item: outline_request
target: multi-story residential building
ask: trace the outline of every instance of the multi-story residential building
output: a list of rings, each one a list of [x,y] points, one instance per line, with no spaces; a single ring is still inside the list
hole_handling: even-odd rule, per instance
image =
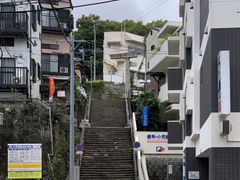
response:
[[[1,0],[0,5],[0,98],[40,98],[39,88],[41,76],[41,43],[40,39],[41,31],[41,15],[40,11],[33,11],[41,8],[35,3],[31,3],[31,1],[24,3],[22,1],[18,0],[13,1],[9,0]]]
[[[138,80],[143,79],[144,79],[145,68],[144,47],[144,37],[133,34],[126,32],[105,32],[104,35],[104,57],[103,72],[104,78],[102,78],[106,81],[110,81],[114,82],[121,83],[125,82],[125,78],[124,75],[127,70],[125,67],[125,59],[111,59],[110,55],[113,54],[118,54],[122,53],[133,52],[138,53],[138,56],[130,59],[130,66],[131,80],[133,85],[138,86],[139,86],[139,84]]]
[[[239,121],[240,113],[240,102],[239,98],[240,88],[239,84],[240,80],[239,72],[240,68],[240,23],[239,19],[240,1],[210,0],[180,0],[180,15],[183,19],[183,28],[180,34],[180,59],[184,72],[184,76],[183,91],[180,100],[181,108],[180,115],[180,119],[183,125],[184,133],[183,139],[184,141],[184,179],[219,180],[235,180],[240,179],[240,173],[239,169],[240,165],[240,126]]]
[[[71,33],[73,28],[73,15],[71,14],[72,8],[72,4],[71,0],[64,0],[66,1],[56,0],[52,1],[48,0],[40,0],[41,7],[44,11],[42,13],[42,38],[41,36],[42,44],[42,74],[43,80],[47,80],[49,77],[53,78],[57,80],[65,80],[69,78],[70,68],[69,70],[70,60],[70,46],[66,40],[65,41],[64,34],[70,40]],[[55,10],[55,12],[52,10],[46,10],[48,9],[52,9],[52,6]],[[58,18],[55,17],[55,13],[56,15]]]
[[[161,103],[170,103],[169,107],[168,114],[172,114],[170,119],[168,121],[168,145],[169,149],[182,149],[182,130],[179,119],[179,101],[180,93],[182,89],[182,70],[179,66],[179,34],[181,23],[179,22],[173,22],[169,21],[159,30],[153,29],[149,34],[146,40],[147,44],[146,43],[148,55],[148,73],[152,76],[154,76],[158,83],[159,91],[158,96]]]

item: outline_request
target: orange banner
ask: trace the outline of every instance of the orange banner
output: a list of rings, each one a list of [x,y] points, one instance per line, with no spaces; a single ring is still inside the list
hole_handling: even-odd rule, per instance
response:
[[[55,79],[51,78],[49,80],[49,101],[52,101],[53,99],[53,98],[55,91],[55,87],[54,80]]]

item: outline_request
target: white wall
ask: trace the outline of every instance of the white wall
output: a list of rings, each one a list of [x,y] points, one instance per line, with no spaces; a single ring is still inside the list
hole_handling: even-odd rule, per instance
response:
[[[209,22],[209,26],[212,28],[231,28],[240,27],[240,20],[239,22],[240,16],[240,12],[239,14],[240,8],[240,1],[235,1],[217,0],[210,0],[210,4],[209,2],[210,7]]]
[[[31,16],[29,11],[28,14],[28,36],[32,36],[28,38],[32,41],[31,42],[35,44],[35,46],[32,45],[32,52],[30,52],[30,48],[28,47],[27,46],[27,37],[22,36],[18,37],[14,37],[14,46],[12,47],[2,47],[3,53],[3,58],[15,58],[16,60],[16,67],[27,67],[29,71],[29,76],[30,74],[30,58],[36,59],[35,60],[37,64],[38,62],[41,66],[41,42],[40,38],[41,30],[41,25],[39,25],[37,20],[37,30],[38,31],[34,32],[31,25],[30,24],[30,20]],[[40,98],[39,86],[41,82],[37,77],[37,82],[31,86],[30,85],[30,77],[29,79],[29,92],[28,92],[30,95],[30,87],[32,88],[31,92],[32,96],[32,98]],[[20,5],[16,6],[16,11],[21,11],[30,10],[30,5],[28,4],[23,4],[25,5]],[[10,2],[10,0],[2,0],[2,2]],[[37,7],[36,3],[35,5],[34,3],[35,7]],[[7,51],[6,49],[8,49],[8,53]],[[0,65],[1,67],[1,62]],[[37,71],[37,66],[36,69]]]
[[[240,130],[240,125],[238,121],[240,116],[240,113],[231,113],[227,118],[230,122],[230,134],[228,135],[221,135],[221,120],[218,113],[211,113],[207,120],[202,127],[200,131],[200,136],[198,140],[196,142],[196,153],[197,157],[199,155],[208,149],[214,147],[240,147],[240,133],[239,128]]]
[[[141,145],[140,149],[143,150],[144,154],[157,154],[161,155],[172,154],[181,154],[184,152],[181,150],[169,150],[168,147],[168,142],[167,138],[165,138],[163,139],[159,137],[163,135],[166,136],[169,134],[166,132],[161,132],[147,131],[149,132],[143,131],[137,131],[136,133],[138,137],[138,139]],[[165,149],[161,152],[157,152],[156,150],[157,146],[160,146],[164,148]],[[155,138],[148,138],[150,135],[150,137],[153,135],[157,137]]]

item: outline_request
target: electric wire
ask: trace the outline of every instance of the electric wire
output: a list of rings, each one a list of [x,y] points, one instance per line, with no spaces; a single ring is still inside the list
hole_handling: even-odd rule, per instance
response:
[[[105,1],[97,2],[93,3],[83,4],[70,6],[62,7],[55,8],[56,11],[61,10],[72,8],[79,8],[84,7],[95,6],[105,4],[116,2],[120,1],[122,0],[107,0]],[[0,12],[1,13],[22,13],[26,12],[24,13],[31,12],[36,12],[41,11],[39,12],[46,11],[53,11],[53,9],[51,8],[46,8],[42,9],[30,10],[14,11]]]
[[[61,25],[57,15],[54,7],[53,4],[52,0],[50,0],[50,2],[54,15],[56,20],[58,24],[59,29],[60,28],[62,35],[63,33],[64,38],[68,44],[72,47],[72,44],[71,43],[66,36],[66,35]]]

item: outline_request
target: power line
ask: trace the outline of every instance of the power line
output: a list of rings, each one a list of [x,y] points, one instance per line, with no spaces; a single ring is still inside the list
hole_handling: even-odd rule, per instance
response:
[[[52,0],[50,0],[50,2],[54,15],[56,20],[58,24],[58,26],[60,29],[64,37],[64,38],[69,45],[72,46],[72,44],[71,44],[66,36],[66,34],[65,34],[63,29],[61,25],[57,15],[54,7],[53,4]]]
[[[61,10],[72,8],[78,8],[82,7],[95,6],[105,4],[111,3],[119,1],[122,1],[120,0],[106,0],[108,1],[104,1],[93,3],[83,4],[72,6],[65,7],[55,8],[56,11]],[[20,11],[16,11],[0,12],[1,13],[22,13],[26,12],[25,13],[29,12],[48,11],[53,11],[53,9],[45,8],[44,9],[28,10]]]

